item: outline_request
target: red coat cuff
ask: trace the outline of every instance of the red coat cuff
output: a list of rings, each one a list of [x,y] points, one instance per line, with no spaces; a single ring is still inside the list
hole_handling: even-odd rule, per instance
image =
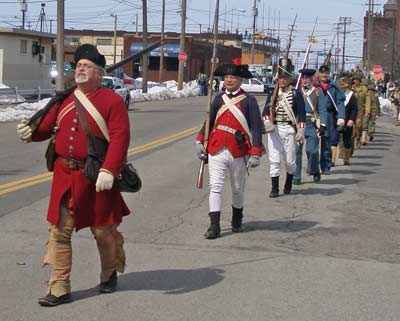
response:
[[[263,148],[259,147],[252,146],[249,151],[249,155],[254,155],[261,156],[262,154],[262,149]]]
[[[196,141],[200,141],[202,144],[204,141],[204,135],[200,134],[198,134],[196,138]]]

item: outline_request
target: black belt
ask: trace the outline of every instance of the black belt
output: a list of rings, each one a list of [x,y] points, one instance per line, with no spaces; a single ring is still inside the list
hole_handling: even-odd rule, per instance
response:
[[[293,124],[292,121],[275,121],[274,124],[279,124],[277,125],[282,124],[292,125]]]

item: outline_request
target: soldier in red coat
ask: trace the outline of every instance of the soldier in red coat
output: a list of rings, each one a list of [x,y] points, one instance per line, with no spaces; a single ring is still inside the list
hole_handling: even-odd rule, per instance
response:
[[[72,301],[70,282],[72,259],[71,237],[74,230],[90,227],[96,240],[101,262],[99,292],[108,293],[115,291],[117,284],[117,272],[123,272],[125,265],[125,254],[123,248],[123,238],[117,227],[122,221],[122,217],[131,213],[114,183],[126,159],[130,138],[130,128],[128,114],[122,98],[109,89],[101,87],[101,80],[104,73],[105,59],[93,45],[84,44],[77,49],[75,55],[75,80],[77,88],[82,91],[104,119],[109,133],[109,143],[105,159],[95,184],[86,177],[83,170],[87,156],[88,140],[75,108],[73,91],[61,104],[54,104],[44,117],[39,127],[35,131],[25,122],[18,124],[18,132],[23,142],[43,141],[55,135],[55,149],[57,156],[54,165],[54,172],[47,218],[50,223],[50,234],[44,264],[51,266],[51,273],[46,296],[38,300],[41,306],[54,306]],[[87,110],[82,108],[91,132],[96,136],[105,138],[102,131]]]
[[[259,165],[262,152],[262,124],[259,106],[255,98],[241,89],[242,78],[253,78],[247,67],[238,63],[225,65],[216,69],[215,75],[224,77],[224,83],[225,91],[217,95],[212,102],[210,110],[210,132],[206,152],[204,145],[205,125],[200,131],[196,140],[196,146],[199,158],[204,159],[208,153],[209,175],[209,208],[210,226],[204,236],[208,239],[216,239],[220,233],[220,218],[223,186],[226,174],[230,175],[232,194],[232,232],[242,232],[243,209],[246,172],[248,167],[254,168]]]

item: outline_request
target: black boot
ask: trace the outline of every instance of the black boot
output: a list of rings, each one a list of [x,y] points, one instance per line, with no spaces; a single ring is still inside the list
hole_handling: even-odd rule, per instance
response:
[[[114,271],[108,280],[99,284],[99,291],[102,293],[111,293],[115,292],[117,285],[117,273],[114,269]]]
[[[272,188],[270,193],[269,196],[271,198],[275,198],[279,196],[279,176],[275,177],[271,177]]]
[[[293,177],[293,174],[289,174],[287,173],[286,179],[284,187],[284,194],[289,194],[291,193]]]
[[[219,236],[221,231],[220,224],[220,213],[219,211],[217,212],[211,212],[209,213],[210,221],[210,225],[207,231],[205,232],[204,237],[207,239],[215,239]]]
[[[236,233],[241,232],[243,231],[242,224],[243,212],[243,208],[238,208],[232,207],[232,219],[231,224],[232,228],[232,232]]]
[[[55,296],[50,293],[44,297],[39,299],[38,301],[39,305],[47,307],[51,307],[66,303],[68,303],[72,301],[72,298],[71,293],[68,293],[58,297]]]

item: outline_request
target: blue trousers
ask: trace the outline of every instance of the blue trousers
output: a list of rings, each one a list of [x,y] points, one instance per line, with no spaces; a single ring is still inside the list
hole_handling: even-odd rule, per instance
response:
[[[319,142],[320,138],[318,136],[317,132],[317,128],[307,117],[305,136],[306,140],[305,145],[306,143],[306,153],[308,164],[307,163],[308,172],[313,175],[320,173],[319,156]],[[296,144],[296,169],[293,179],[301,179],[302,163],[303,145]]]
[[[324,136],[321,137],[321,152],[320,163],[321,171],[328,171],[331,169],[332,161],[331,163],[332,157],[332,153],[331,148],[332,144],[332,140],[336,137],[337,133],[335,126],[335,117],[333,113],[334,112],[328,112],[327,115],[327,127]]]

